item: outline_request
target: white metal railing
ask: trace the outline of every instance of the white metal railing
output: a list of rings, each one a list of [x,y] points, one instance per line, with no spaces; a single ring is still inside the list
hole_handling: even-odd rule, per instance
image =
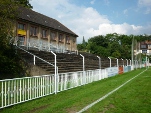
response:
[[[10,79],[0,80],[0,109],[3,108],[13,105],[17,104],[31,100],[42,97],[52,94],[56,94],[56,93],[80,86],[97,81],[113,76],[116,76],[114,75],[118,74],[118,68],[116,67],[112,67],[110,68],[102,69],[90,70],[86,70],[84,75],[83,72],[83,71],[74,72],[64,73],[56,73],[56,79],[54,74],[48,75],[39,76],[29,77],[18,78]],[[129,71],[132,69],[130,68],[127,70]]]
[[[83,71],[74,72],[64,73],[59,73],[58,75],[58,69],[55,62],[55,65],[52,64],[38,57],[19,47],[17,48],[19,48],[34,56],[34,60],[36,57],[53,66],[55,66],[55,74],[39,76],[29,77],[20,78],[10,79],[0,80],[0,109],[3,108],[13,105],[17,104],[31,100],[42,97],[48,95],[53,94],[57,94],[55,93],[59,92],[73,88],[84,85],[90,83],[94,81],[98,81],[102,79],[117,75],[119,70],[118,69],[120,68],[116,67],[112,67],[104,69],[88,70],[85,71],[84,56],[80,55],[83,57]],[[126,72],[131,70],[131,66],[124,66],[123,64],[123,72]],[[135,63],[135,67],[137,70],[138,64],[138,63]],[[54,55],[56,60],[56,55],[52,52]]]
[[[83,71],[73,72],[65,73],[61,73],[57,75],[57,81],[55,81],[55,77],[54,74],[50,75],[48,75],[29,77],[20,78],[10,79],[0,80],[0,108],[2,108],[17,104],[31,100],[55,93],[55,84],[57,84],[57,92],[59,92],[70,89],[76,87],[81,86],[85,84],[91,83],[91,82],[100,80],[108,77],[107,74],[106,69],[102,69],[101,72],[101,74],[99,73],[100,69],[96,69],[98,70],[91,70],[85,71],[86,75],[84,77],[83,75]]]
[[[31,39],[27,41],[27,47],[28,49],[33,48],[37,49],[41,51],[43,50],[44,51],[50,51],[48,52],[52,51],[58,53],[64,53],[68,52],[67,48],[63,45],[57,45],[52,43],[48,43],[47,41],[42,40],[38,39],[40,40],[36,39]],[[78,53],[76,50],[75,53]]]
[[[32,55],[34,60],[33,59],[35,65],[35,58],[37,58],[42,61],[54,67],[55,67],[55,65],[39,57],[29,52],[22,48],[18,46],[15,46],[18,48],[22,50],[31,55]]]
[[[0,108],[2,108],[17,104],[31,100],[42,97],[47,95],[55,93],[54,92],[54,76],[52,75],[47,75],[43,76],[38,76],[32,77],[18,78],[12,79],[0,80]]]

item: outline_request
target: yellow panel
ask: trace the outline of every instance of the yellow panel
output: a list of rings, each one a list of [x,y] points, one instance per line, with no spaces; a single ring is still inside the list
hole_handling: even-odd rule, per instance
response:
[[[26,31],[24,30],[18,29],[18,34],[22,35],[26,35]]]

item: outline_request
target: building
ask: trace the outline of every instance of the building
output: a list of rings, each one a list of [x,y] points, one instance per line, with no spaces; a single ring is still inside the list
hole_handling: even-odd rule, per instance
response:
[[[141,53],[148,55],[151,55],[151,41],[143,41],[145,42],[140,42],[140,47]]]
[[[134,54],[135,55],[136,55],[140,53],[147,55],[151,55],[151,41],[145,40],[147,41],[139,42],[137,44],[137,50],[135,47]]]
[[[20,14],[19,12],[18,18],[16,21],[16,25],[14,29],[14,31],[16,35],[16,43],[17,41],[20,46],[25,46],[29,48],[32,47],[37,48],[43,50],[52,50],[58,52],[71,51],[75,51],[77,50],[77,46],[76,44],[78,35],[56,20],[54,19],[29,9],[22,7],[20,7],[19,10]]]

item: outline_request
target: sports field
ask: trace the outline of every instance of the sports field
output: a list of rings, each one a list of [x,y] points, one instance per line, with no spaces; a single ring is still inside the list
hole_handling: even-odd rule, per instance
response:
[[[151,68],[148,69],[144,68],[143,69],[139,69],[126,73],[112,77],[96,82],[79,87],[69,90],[61,92],[55,95],[51,95],[41,98],[27,102],[13,106],[0,110],[1,113],[74,113],[79,112],[84,108],[87,106],[91,107],[81,112],[90,113],[150,113],[151,111]],[[90,105],[95,102],[95,103],[92,107],[88,106]],[[98,100],[103,97],[106,97],[101,100]]]

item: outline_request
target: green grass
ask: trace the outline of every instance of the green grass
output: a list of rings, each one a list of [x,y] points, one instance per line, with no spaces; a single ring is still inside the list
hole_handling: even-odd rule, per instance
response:
[[[79,87],[69,90],[61,92],[55,95],[51,95],[27,102],[13,106],[0,110],[1,113],[53,113],[73,113],[78,111],[82,109],[82,108],[95,101],[106,94],[119,86],[128,80],[144,70],[146,69],[139,69],[127,73],[106,79]],[[124,112],[130,113],[128,112],[134,113],[132,112],[148,113],[151,109],[151,97],[150,99],[151,93],[151,71],[149,70],[143,74],[139,76],[105,99],[86,111],[86,112],[91,113],[98,113],[102,112],[111,113],[115,112],[118,113]]]
[[[148,69],[146,72],[140,75],[133,80],[129,83],[124,86],[124,87],[117,91],[107,98],[101,102],[100,102],[85,112],[88,113],[96,113],[100,112],[111,113],[150,113],[151,111],[151,69]]]

